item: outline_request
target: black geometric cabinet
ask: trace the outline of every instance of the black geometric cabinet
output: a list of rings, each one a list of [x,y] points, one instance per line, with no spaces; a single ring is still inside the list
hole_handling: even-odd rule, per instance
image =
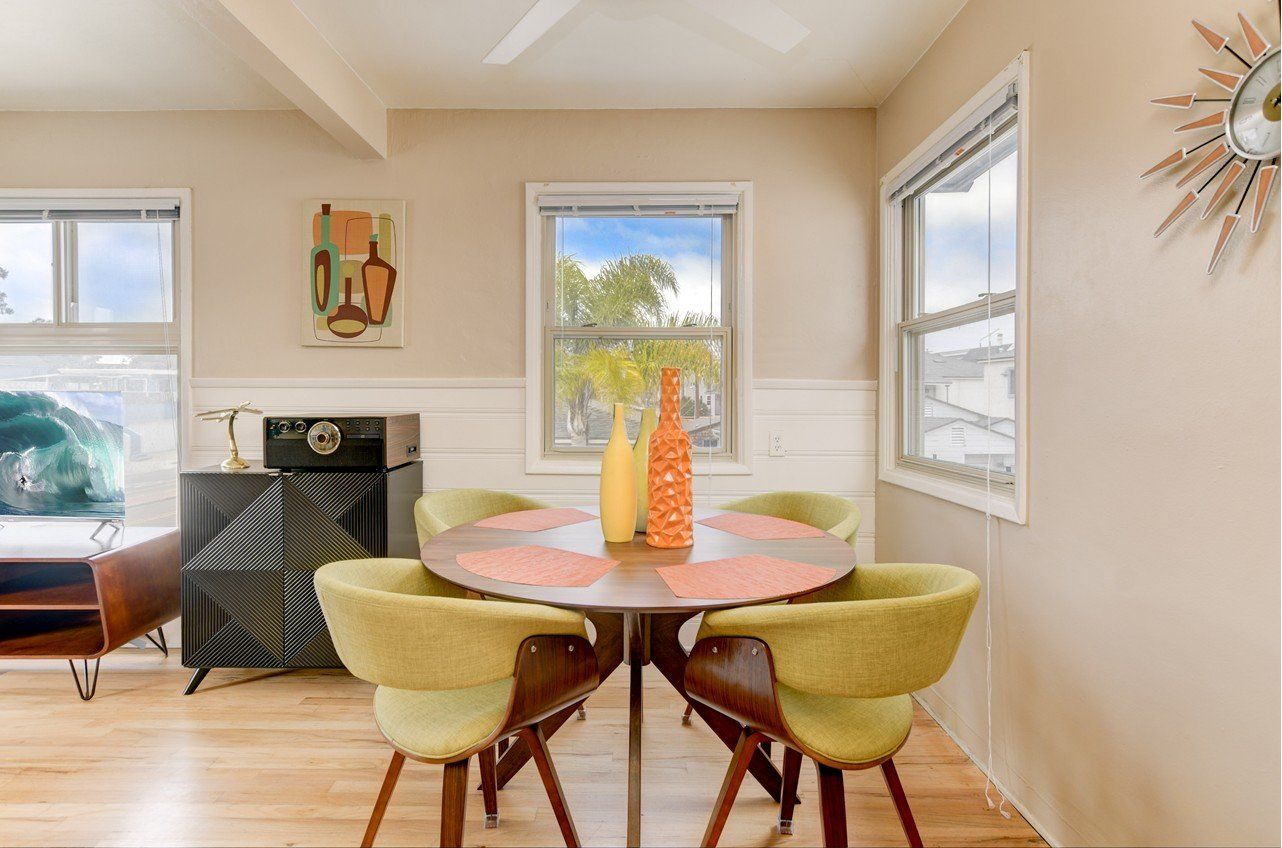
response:
[[[414,462],[389,471],[317,472],[283,472],[255,467],[230,473],[217,466],[181,473],[182,555],[182,649],[184,666],[196,669],[185,693],[192,694],[211,668],[318,668],[342,666],[330,639],[314,588],[313,573],[322,565],[337,560],[388,556],[416,558],[418,553],[412,508],[422,489],[422,463]]]

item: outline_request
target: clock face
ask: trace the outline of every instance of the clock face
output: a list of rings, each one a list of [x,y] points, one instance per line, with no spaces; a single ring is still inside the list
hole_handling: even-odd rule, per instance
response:
[[[1234,152],[1248,159],[1265,159],[1278,156],[1282,143],[1282,126],[1279,122],[1280,112],[1279,98],[1281,93],[1279,52],[1275,50],[1260,61],[1240,83],[1230,106],[1227,125],[1227,139]]]

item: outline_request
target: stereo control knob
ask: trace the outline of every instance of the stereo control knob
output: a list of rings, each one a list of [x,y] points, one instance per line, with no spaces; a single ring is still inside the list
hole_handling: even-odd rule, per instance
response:
[[[316,423],[308,430],[307,439],[309,447],[316,453],[322,455],[332,454],[339,446],[341,439],[341,433],[338,427],[329,421],[321,421]]]
[[[290,422],[286,420],[283,420],[277,423],[277,429],[281,432],[287,432],[291,426]]]
[[[294,430],[301,433],[307,430],[307,426],[305,422],[300,420],[294,423]]]

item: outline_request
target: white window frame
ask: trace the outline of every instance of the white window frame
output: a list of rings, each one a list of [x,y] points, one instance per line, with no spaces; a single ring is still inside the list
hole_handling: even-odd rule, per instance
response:
[[[727,298],[732,305],[730,350],[725,355],[730,367],[725,377],[727,407],[733,411],[728,434],[731,452],[712,457],[710,470],[706,453],[695,452],[695,473],[750,474],[752,455],[750,440],[752,367],[751,330],[752,300],[752,248],[753,218],[752,183],[748,181],[725,182],[533,182],[525,184],[526,249],[525,394],[525,471],[531,474],[598,475],[600,467],[600,452],[569,453],[547,451],[545,441],[547,362],[551,358],[545,326],[547,282],[543,279],[547,242],[539,200],[546,195],[609,195],[686,196],[738,194],[738,208],[732,217],[733,291]]]
[[[1028,50],[1023,52],[881,179],[879,192],[881,256],[880,292],[881,298],[880,332],[879,479],[1021,524],[1026,523],[1029,470],[1028,386],[1029,210],[1029,130],[1031,122]],[[904,321],[905,295],[903,253],[905,244],[902,199],[892,200],[892,191],[909,175],[922,169],[936,156],[941,145],[981,117],[978,112],[1013,83],[1018,97],[1018,177],[1016,223],[1016,282],[1014,300],[1015,340],[1015,471],[1013,485],[987,487],[982,480],[928,467],[922,462],[905,461],[901,455],[903,390],[900,323]]]
[[[188,465],[186,450],[190,442],[189,392],[191,379],[191,300],[192,192],[187,188],[30,189],[0,189],[0,207],[36,207],[43,203],[59,209],[96,209],[129,208],[172,201],[180,208],[174,229],[173,263],[173,321],[168,323],[83,323],[66,321],[66,293],[61,290],[66,278],[55,273],[54,323],[46,325],[0,324],[0,353],[127,353],[146,354],[169,353],[178,355],[177,415],[179,420],[177,453],[179,469]],[[67,246],[55,244],[55,263],[67,261]]]

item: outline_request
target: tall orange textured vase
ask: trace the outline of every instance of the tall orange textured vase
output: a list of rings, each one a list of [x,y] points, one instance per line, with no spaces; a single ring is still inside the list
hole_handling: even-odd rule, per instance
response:
[[[646,530],[646,544],[659,548],[678,548],[691,546],[693,542],[692,468],[690,439],[683,426],[680,413],[680,370],[665,367],[661,372],[661,390],[660,421],[649,441],[649,467],[648,474],[649,506]]]

